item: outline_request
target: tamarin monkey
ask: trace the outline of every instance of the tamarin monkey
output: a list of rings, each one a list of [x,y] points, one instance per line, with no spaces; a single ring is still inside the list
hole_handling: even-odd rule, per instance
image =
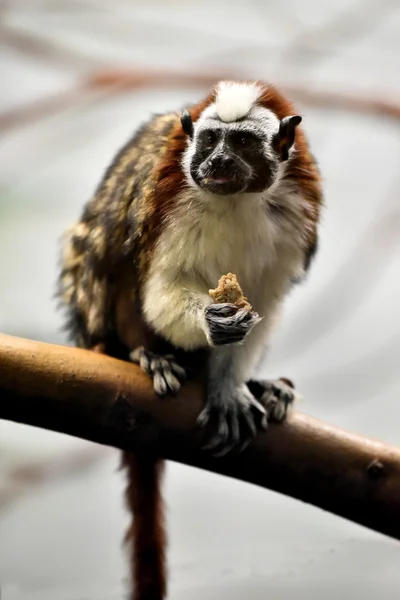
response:
[[[317,228],[322,200],[319,171],[293,106],[274,86],[259,81],[247,82],[220,81],[204,100],[179,112],[153,116],[117,154],[79,220],[65,235],[58,292],[67,308],[69,332],[77,345],[137,363],[152,380],[157,395],[176,393],[184,379],[200,364],[206,367],[206,403],[198,419],[205,436],[207,450],[218,456],[243,449],[271,419],[283,420],[296,395],[289,380],[258,381],[254,374],[284,299],[291,286],[305,275],[317,247]],[[166,596],[165,537],[160,490],[161,461],[156,457],[125,452],[122,459],[128,474],[127,503],[134,516],[127,537],[131,544],[132,588],[130,599],[139,600],[162,600]],[[208,292],[217,285],[220,276],[234,272],[251,303],[252,310],[227,303],[215,303]]]

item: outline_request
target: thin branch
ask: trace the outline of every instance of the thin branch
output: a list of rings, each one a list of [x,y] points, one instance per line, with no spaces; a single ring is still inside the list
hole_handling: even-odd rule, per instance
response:
[[[306,105],[326,108],[346,110],[356,113],[362,113],[371,116],[381,116],[395,120],[400,120],[400,103],[394,99],[379,97],[367,96],[363,96],[346,92],[324,91],[310,87],[306,87],[286,85],[282,87],[286,93],[295,100]]]
[[[0,114],[0,135],[18,127],[25,126],[74,107],[81,102],[97,100],[103,100],[114,95],[141,89],[174,87],[181,86],[201,86],[210,87],[217,81],[221,79],[243,79],[243,73],[224,71],[198,72],[190,73],[146,71],[135,69],[127,70],[116,67],[95,72],[82,80],[73,89],[48,96]],[[347,93],[326,92],[308,87],[296,86],[281,84],[283,91],[294,100],[306,105],[324,108],[347,110],[372,116],[382,116],[398,121],[400,120],[400,103],[394,99],[367,96],[365,97]]]
[[[400,540],[400,449],[347,432],[297,412],[284,425],[271,425],[266,433],[260,434],[244,453],[238,456],[216,459],[201,451],[201,433],[194,427],[204,398],[203,391],[197,384],[187,383],[177,397],[160,400],[154,395],[149,379],[134,365],[83,350],[41,343],[0,334],[0,418],[66,433],[99,443],[133,451],[144,450],[151,444],[162,457],[262,486],[299,499]]]
[[[306,26],[299,25],[299,32],[295,34],[283,50],[278,68],[284,72],[296,65],[307,64],[307,68],[313,67],[322,60],[334,54],[347,45],[356,43],[358,39],[363,39],[369,33],[376,30],[379,26],[389,15],[394,13],[395,7],[391,1],[383,2],[376,0],[358,0],[347,5],[341,10],[335,12],[327,22],[324,21],[318,25]]]
[[[101,60],[95,60],[81,53],[75,51],[62,45],[58,40],[54,41],[50,38],[41,36],[24,28],[20,29],[12,26],[8,23],[0,23],[0,36],[1,44],[26,55],[28,57],[39,61],[54,64],[59,67],[75,68],[79,67],[79,69],[88,68],[92,68],[99,64]]]
[[[72,89],[53,94],[4,112],[0,116],[0,134],[4,134],[13,129],[31,124],[66,110],[75,108],[77,105],[103,100],[117,94],[124,92],[156,87],[201,86],[211,87],[217,79],[222,79],[226,74],[213,74],[168,72],[164,71],[160,72],[137,69],[130,71],[122,70],[117,67],[113,69],[108,69],[97,71],[87,77],[85,77]]]

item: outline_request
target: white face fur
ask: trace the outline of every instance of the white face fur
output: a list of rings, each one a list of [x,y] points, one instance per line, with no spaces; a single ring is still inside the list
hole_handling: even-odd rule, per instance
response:
[[[263,192],[276,182],[282,172],[280,160],[272,146],[273,138],[279,134],[280,121],[272,111],[255,104],[261,92],[260,88],[255,84],[248,84],[229,82],[221,82],[218,87],[215,101],[204,110],[200,117],[193,125],[193,135],[183,156],[182,165],[189,184],[194,187],[201,188],[219,195],[235,194],[249,192]]]

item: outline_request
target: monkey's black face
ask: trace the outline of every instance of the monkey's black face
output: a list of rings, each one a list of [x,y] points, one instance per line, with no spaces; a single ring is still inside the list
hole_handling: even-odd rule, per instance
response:
[[[201,188],[220,195],[225,195],[242,193],[261,192],[267,189],[272,183],[278,168],[278,158],[275,159],[272,155],[266,156],[263,140],[253,133],[246,131],[232,131],[220,129],[205,129],[198,134],[195,151],[190,166],[190,173],[195,183]]]

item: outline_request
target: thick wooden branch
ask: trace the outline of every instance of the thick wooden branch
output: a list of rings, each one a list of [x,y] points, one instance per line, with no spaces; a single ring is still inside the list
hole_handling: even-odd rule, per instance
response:
[[[127,450],[143,449],[147,443],[156,443],[159,454],[167,459],[194,466],[268,488],[304,501],[400,540],[400,449],[347,432],[297,412],[284,425],[271,425],[266,433],[260,434],[241,456],[214,459],[200,450],[201,434],[195,430],[195,422],[203,401],[203,390],[197,385],[188,383],[176,398],[158,399],[154,394],[148,378],[134,365],[83,350],[34,342],[0,334],[0,418],[49,429]]]

